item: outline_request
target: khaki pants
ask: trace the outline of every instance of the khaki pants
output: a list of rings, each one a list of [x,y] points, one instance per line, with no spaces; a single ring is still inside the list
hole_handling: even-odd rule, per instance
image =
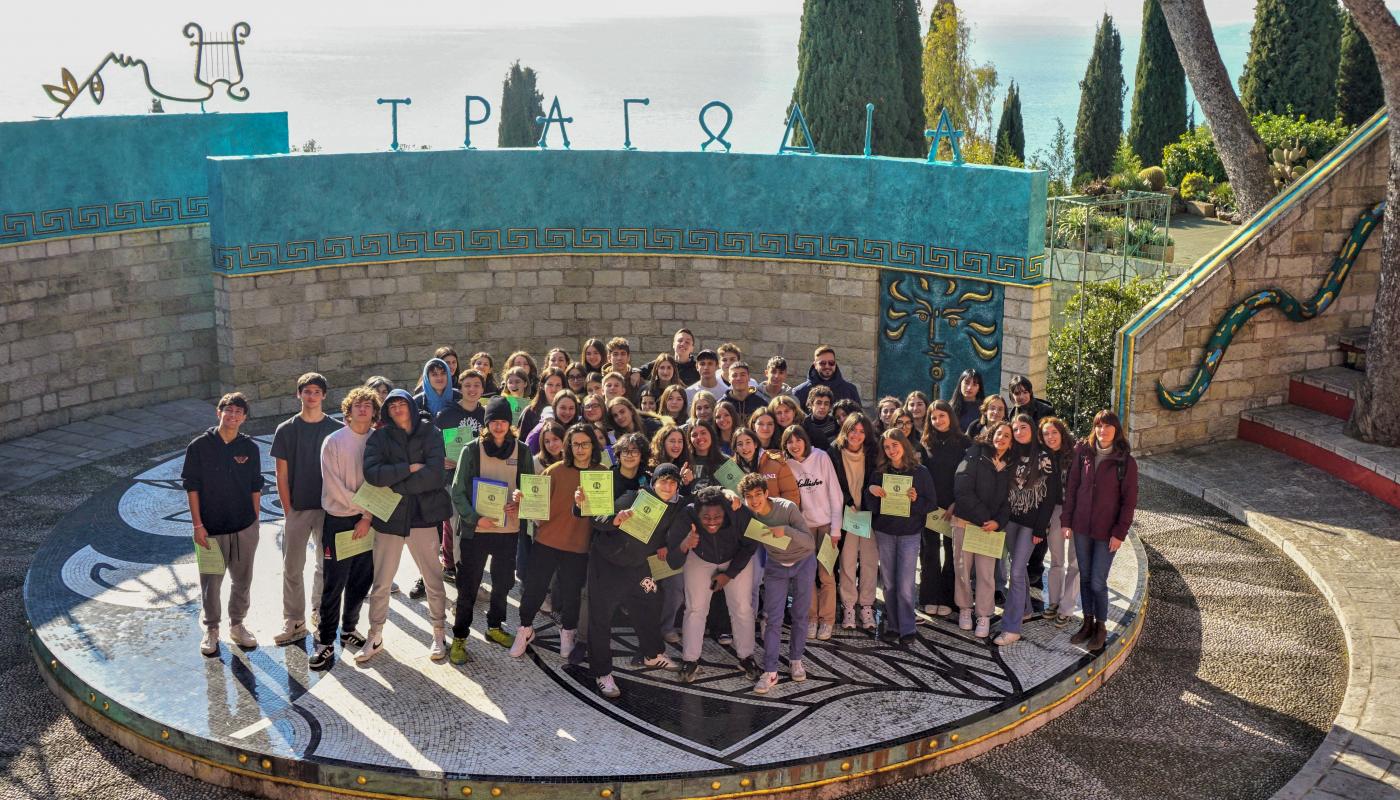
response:
[[[315,568],[311,596],[312,608],[319,608],[324,578],[321,542],[325,513],[323,509],[305,510],[293,510],[289,508],[285,510],[282,542],[283,576],[283,617],[285,621],[305,622],[306,598],[304,583],[304,568],[307,556],[308,542],[313,542],[317,555],[314,561]]]
[[[836,580],[834,575],[819,562],[816,566],[816,581],[817,587],[810,604],[809,621],[834,625],[836,621]],[[818,553],[825,538],[830,535],[831,525],[814,526],[812,531]]]
[[[970,609],[975,607],[975,616],[991,617],[995,607],[995,571],[999,559],[984,555],[963,552],[963,542],[966,522],[955,519],[953,527],[955,570],[955,602],[959,609]],[[971,573],[975,570],[976,577],[975,602],[971,582]]]
[[[444,629],[446,596],[442,575],[443,569],[438,556],[440,541],[438,527],[411,528],[408,537],[376,532],[373,554],[374,570],[373,585],[369,598],[369,637],[371,641],[377,641],[387,618],[391,585],[398,569],[405,544],[423,579],[427,597],[430,621],[435,630]]]
[[[252,525],[234,534],[208,536],[209,544],[220,548],[226,564],[226,574],[232,579],[228,607],[230,625],[237,625],[243,622],[249,607],[255,552],[259,539],[259,522],[255,521]],[[217,628],[222,620],[222,588],[225,575],[212,575],[200,573],[200,583],[204,626]]]
[[[873,607],[876,597],[879,562],[878,545],[873,537],[861,537],[847,532],[843,537],[839,561],[840,578],[839,584],[841,604],[847,607],[856,606]]]
[[[693,551],[688,553],[681,576],[684,581],[686,604],[682,627],[682,658],[686,661],[697,661],[702,651],[706,619],[710,606],[712,578],[728,569],[729,562],[715,564],[704,560]],[[755,562],[751,559],[744,569],[726,584],[723,590],[731,621],[736,655],[741,659],[751,656],[755,646],[755,613],[752,601],[755,570]],[[781,625],[781,615],[775,624]]]

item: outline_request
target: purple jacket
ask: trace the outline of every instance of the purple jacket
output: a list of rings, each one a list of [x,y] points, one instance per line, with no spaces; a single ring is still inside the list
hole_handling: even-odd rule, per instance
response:
[[[1114,452],[1094,468],[1095,451],[1092,445],[1081,443],[1076,446],[1062,505],[1061,521],[1077,535],[1086,535],[1095,540],[1125,539],[1134,516],[1138,494],[1138,467],[1132,456]],[[1120,465],[1123,465],[1120,481]]]

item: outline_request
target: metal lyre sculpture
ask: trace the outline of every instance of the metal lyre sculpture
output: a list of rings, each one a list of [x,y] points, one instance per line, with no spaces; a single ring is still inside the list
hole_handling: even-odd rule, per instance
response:
[[[152,85],[149,67],[144,60],[111,51],[83,82],[79,83],[67,68],[62,68],[60,84],[44,84],[43,89],[61,108],[55,116],[60,119],[84,92],[88,92],[95,104],[101,104],[105,95],[105,84],[101,76],[102,70],[112,63],[122,68],[137,67],[141,69],[147,89],[157,98],[178,102],[202,103],[212,98],[220,84],[224,85],[226,94],[231,100],[242,102],[249,98],[249,90],[241,85],[244,78],[240,50],[251,30],[247,22],[239,22],[232,27],[228,39],[206,39],[202,27],[192,21],[183,28],[183,34],[196,49],[194,82],[205,90],[202,96],[185,97],[164,93]]]

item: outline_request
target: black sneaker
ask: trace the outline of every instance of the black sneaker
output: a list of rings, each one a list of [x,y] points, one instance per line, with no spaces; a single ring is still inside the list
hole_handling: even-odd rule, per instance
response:
[[[898,645],[900,642],[900,637],[897,631],[886,629],[879,634],[879,639],[887,644]]]
[[[445,583],[455,586],[456,572],[455,568],[451,567],[445,567],[443,573],[443,579]]]
[[[340,639],[342,647],[363,647],[367,641],[365,637],[357,631],[352,630],[341,634]]]
[[[694,681],[698,672],[699,666],[697,661],[682,661],[680,667],[678,675],[681,681],[685,683],[690,683]]]
[[[329,670],[335,662],[334,647],[330,645],[320,645],[308,662],[310,669],[317,671]]]
[[[412,599],[423,599],[426,595],[426,588],[423,580],[420,576],[415,582],[409,593],[409,597]]]
[[[900,636],[897,643],[902,647],[908,647],[918,639],[917,634],[909,634],[911,635]]]
[[[746,678],[750,681],[756,681],[763,672],[752,656],[743,658],[739,663],[740,668],[744,671]]]

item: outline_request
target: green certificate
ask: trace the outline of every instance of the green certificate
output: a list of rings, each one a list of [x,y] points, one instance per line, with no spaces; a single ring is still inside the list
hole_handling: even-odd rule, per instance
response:
[[[354,530],[341,531],[335,534],[335,548],[337,561],[342,561],[364,553],[372,551],[375,541],[376,533],[372,530],[368,531],[367,535],[358,539],[353,538]]]
[[[585,503],[582,512],[587,516],[602,516],[614,513],[613,477],[610,470],[588,470],[580,472],[580,487],[584,495]]]
[[[505,396],[510,405],[512,412],[512,416],[511,425],[518,425],[524,409],[528,406],[528,400],[524,398],[520,398],[512,396]]]
[[[631,508],[632,514],[619,528],[643,543],[648,543],[667,508],[667,504],[655,496],[643,490],[638,492]]]
[[[502,525],[505,517],[505,509],[510,491],[509,485],[502,482],[478,477],[473,480],[472,493],[473,508],[479,516],[494,520],[497,525]]]
[[[977,526],[969,525],[965,530],[963,538],[963,551],[970,553],[974,553],[999,559],[1003,556],[1005,537],[1005,531],[985,531]]]
[[[448,428],[443,430],[443,436],[447,459],[455,463],[461,461],[461,452],[475,437],[475,430],[463,424],[455,428]]]
[[[674,569],[664,560],[655,555],[648,556],[648,563],[653,581],[660,581],[673,576],[681,574],[682,570],[678,568]]]
[[[745,536],[773,549],[786,550],[790,543],[789,537],[777,534],[783,532],[782,526],[776,528],[771,528],[761,523],[756,519],[751,519],[749,524],[745,531]]]
[[[352,498],[352,503],[369,512],[373,517],[387,522],[393,514],[403,497],[387,487],[374,486],[366,482],[361,485]]]
[[[522,498],[519,513],[519,518],[540,521],[547,521],[550,516],[550,505],[551,477],[542,475],[520,474],[520,489],[522,493]]]
[[[925,528],[945,536],[951,535],[951,520],[944,519],[944,511],[941,509],[935,509],[927,514],[925,524]]]
[[[824,535],[821,544],[817,554],[817,560],[829,573],[833,573],[835,564],[838,556],[838,548],[832,540],[830,535]]]
[[[911,504],[907,495],[913,484],[913,477],[909,476],[887,473],[883,476],[882,487],[885,493],[885,497],[880,499],[880,508],[882,515],[890,516],[909,517],[911,513]]]
[[[871,538],[872,513],[868,511],[856,511],[849,507],[846,507],[843,514],[842,529],[847,532],[863,538]]]
[[[714,475],[715,480],[723,487],[732,491],[736,491],[739,484],[745,473],[733,458],[729,458],[717,469]]]
[[[214,537],[207,536],[208,547],[201,547],[197,542],[194,546],[199,574],[216,575],[223,575],[226,570],[226,564],[222,551]]]

